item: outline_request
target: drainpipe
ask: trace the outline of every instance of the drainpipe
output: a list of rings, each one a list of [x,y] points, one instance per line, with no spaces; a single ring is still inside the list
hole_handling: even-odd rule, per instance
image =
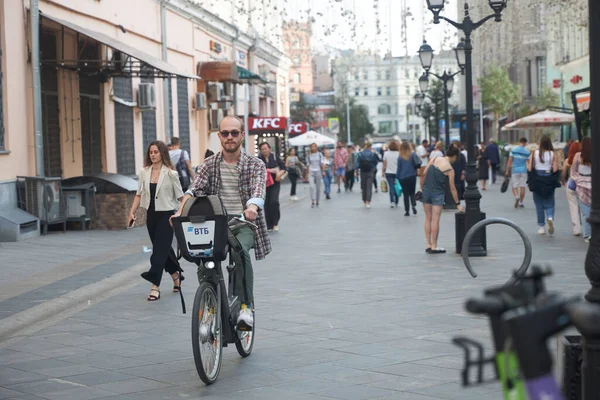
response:
[[[234,28],[236,32],[234,37],[232,41],[232,61],[233,59],[235,65],[237,66],[237,54],[238,52],[237,47],[238,41],[240,34],[240,29],[236,26],[234,24]],[[233,91],[233,103],[235,107],[235,111],[236,115],[239,115],[238,104],[238,87],[236,82],[235,84],[235,88]],[[233,4],[232,2],[232,6],[233,8]]]
[[[169,103],[171,88],[171,78],[163,78],[163,92],[164,116],[165,140],[168,144],[172,135],[170,123],[171,114],[170,103]],[[162,60],[166,62],[168,53],[167,40],[166,13],[166,5],[170,0],[163,0],[161,3],[161,32],[162,54]]]
[[[41,77],[40,70],[40,63],[39,54],[40,56],[39,27],[40,20],[39,11],[39,0],[31,0],[31,43],[32,41],[31,56],[33,83],[34,128],[35,136],[36,170],[37,176],[44,176],[44,155],[43,144],[42,121]]]
[[[249,112],[249,107],[248,103],[250,103],[250,107],[252,105],[253,95],[253,91],[250,90],[249,83],[245,83],[244,98],[244,126],[246,130],[246,135],[247,139],[245,142],[245,148],[247,153],[251,155],[251,144],[249,138],[248,116]],[[248,51],[247,62],[248,70],[252,71],[251,70],[251,59],[252,52],[256,49],[258,41],[258,36],[254,39],[254,43],[249,47]]]

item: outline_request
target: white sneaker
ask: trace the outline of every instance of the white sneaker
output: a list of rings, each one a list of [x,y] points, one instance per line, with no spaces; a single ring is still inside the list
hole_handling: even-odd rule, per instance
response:
[[[366,206],[367,209],[370,209],[371,207],[370,203],[369,205],[368,203]]]
[[[242,305],[242,309],[240,311],[237,321],[237,330],[242,331],[252,331],[253,329],[254,322],[252,308]]]
[[[390,208],[393,208],[391,209],[395,208],[395,203],[392,202],[390,206]]]
[[[547,223],[548,221],[548,232],[551,236],[554,232],[554,223],[552,218],[548,218]]]
[[[545,233],[545,228],[543,227],[539,227],[538,231],[536,232],[540,235],[545,235],[546,231]]]
[[[590,237],[585,237],[584,240],[585,243],[590,243],[591,239],[591,235]]]

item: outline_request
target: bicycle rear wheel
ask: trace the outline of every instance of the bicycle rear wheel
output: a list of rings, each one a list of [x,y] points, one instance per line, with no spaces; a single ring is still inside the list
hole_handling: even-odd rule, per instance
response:
[[[251,331],[237,331],[237,337],[235,341],[235,345],[237,350],[241,357],[245,358],[249,356],[252,351],[255,333],[255,314],[253,310],[253,323]]]
[[[208,385],[214,383],[219,375],[222,359],[222,344],[220,307],[218,306],[216,293],[212,285],[207,282],[203,282],[198,289],[196,293],[193,306],[192,323],[192,342],[195,365],[198,373],[203,382]]]

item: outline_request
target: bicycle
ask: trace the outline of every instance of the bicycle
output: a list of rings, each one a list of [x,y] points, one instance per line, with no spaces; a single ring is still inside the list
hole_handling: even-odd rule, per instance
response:
[[[241,253],[242,246],[232,233],[229,224],[234,221],[256,227],[252,222],[245,220],[243,213],[229,219],[218,196],[201,196],[188,200],[184,206],[182,216],[172,219],[174,229],[182,256],[187,260],[206,270],[206,274],[195,294],[192,317],[192,343],[195,365],[201,380],[208,385],[214,383],[218,377],[222,361],[222,348],[234,343],[241,357],[245,358],[251,354],[254,342],[255,322],[249,330],[238,329],[236,323],[241,307],[241,302],[237,296],[233,296],[235,264],[232,257],[233,252]],[[228,288],[225,287],[222,263],[227,258]]]

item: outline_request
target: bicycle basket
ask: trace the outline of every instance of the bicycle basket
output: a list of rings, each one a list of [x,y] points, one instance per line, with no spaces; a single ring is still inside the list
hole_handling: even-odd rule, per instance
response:
[[[180,217],[173,219],[173,225],[179,248],[183,257],[190,262],[195,262],[201,258],[209,258],[218,261],[222,261],[226,259],[227,255],[228,224],[226,212],[221,201],[217,196],[210,195],[191,198],[185,203]]]

